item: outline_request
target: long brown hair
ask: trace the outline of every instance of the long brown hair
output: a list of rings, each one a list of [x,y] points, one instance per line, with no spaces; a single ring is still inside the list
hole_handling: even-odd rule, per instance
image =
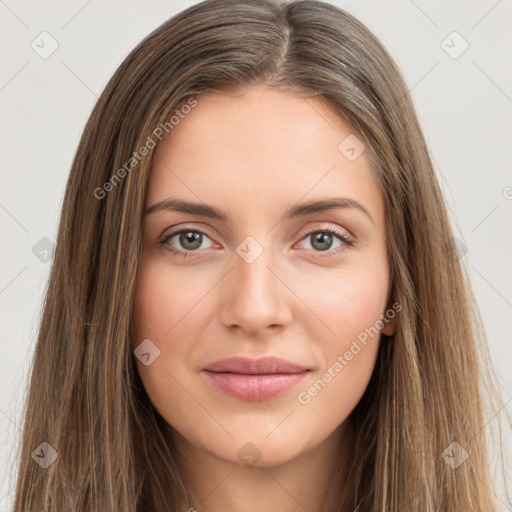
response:
[[[177,511],[187,494],[166,424],[149,401],[136,370],[131,338],[132,304],[140,255],[145,194],[159,127],[173,128],[170,119],[205,94],[261,84],[324,100],[350,124],[369,150],[373,170],[385,200],[391,274],[390,302],[401,303],[399,330],[381,345],[372,381],[349,419],[354,425],[353,455],[347,459],[346,500],[340,511],[495,511],[487,460],[485,404],[495,404],[485,335],[467,272],[453,248],[453,233],[430,156],[406,84],[396,64],[376,37],[360,22],[340,8],[318,1],[253,1],[207,0],[184,10],[158,27],[129,54],[106,86],[89,119],[76,152],[66,188],[55,251],[31,371],[18,464],[15,511]],[[470,457],[456,468],[446,462],[445,449],[452,458],[460,446]],[[47,463],[37,464],[37,454]]]

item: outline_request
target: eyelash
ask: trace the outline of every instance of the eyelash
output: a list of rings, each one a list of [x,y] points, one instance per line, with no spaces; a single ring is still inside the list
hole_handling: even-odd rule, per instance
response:
[[[163,247],[171,253],[185,258],[198,256],[198,251],[182,251],[174,248],[168,243],[170,239],[179,234],[189,232],[199,233],[209,238],[209,235],[203,230],[195,228],[184,228],[170,233],[166,235],[159,241],[159,245]],[[321,229],[312,229],[304,234],[301,240],[305,239],[312,234],[317,233],[327,233],[331,235],[334,235],[340,239],[347,248],[350,248],[354,246],[354,241],[333,228],[329,227]],[[344,246],[333,250],[324,251],[330,256],[344,250]],[[326,256],[313,256],[317,258],[322,258]],[[324,252],[322,251],[313,251],[316,252]]]

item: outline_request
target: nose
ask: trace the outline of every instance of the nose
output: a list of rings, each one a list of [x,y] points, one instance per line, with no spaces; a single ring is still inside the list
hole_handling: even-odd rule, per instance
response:
[[[293,295],[287,287],[282,277],[279,276],[279,271],[268,256],[271,252],[264,250],[260,256],[250,263],[235,254],[233,260],[234,267],[223,282],[223,302],[224,306],[221,313],[222,324],[231,329],[243,331],[248,335],[256,335],[268,332],[272,332],[287,325],[291,319],[291,311],[289,301]]]

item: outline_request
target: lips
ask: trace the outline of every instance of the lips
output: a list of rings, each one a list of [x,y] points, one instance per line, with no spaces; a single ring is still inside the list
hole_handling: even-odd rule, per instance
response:
[[[224,393],[239,399],[250,401],[258,401],[267,400],[282,395],[294,387],[311,371],[305,367],[277,357],[268,356],[258,359],[239,357],[219,360],[205,366],[202,373],[208,382]]]
[[[205,371],[220,372],[225,372],[252,375],[263,374],[287,374],[305,372],[308,368],[300,366],[283,359],[275,357],[268,356],[258,359],[253,359],[241,357],[236,357],[219,360],[205,366]]]

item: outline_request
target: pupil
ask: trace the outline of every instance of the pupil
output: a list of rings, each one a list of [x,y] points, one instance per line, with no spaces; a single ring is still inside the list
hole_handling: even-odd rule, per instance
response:
[[[200,233],[188,232],[186,232],[181,235],[182,239],[181,241],[184,247],[191,249],[195,249],[201,245],[200,241],[201,235]],[[192,247],[191,247],[186,244],[192,244]],[[193,243],[196,242],[195,244]]]
[[[320,242],[320,244],[325,244],[325,245],[318,248],[321,250],[328,250],[331,242],[331,235],[326,233],[317,233],[314,238],[316,242]]]

